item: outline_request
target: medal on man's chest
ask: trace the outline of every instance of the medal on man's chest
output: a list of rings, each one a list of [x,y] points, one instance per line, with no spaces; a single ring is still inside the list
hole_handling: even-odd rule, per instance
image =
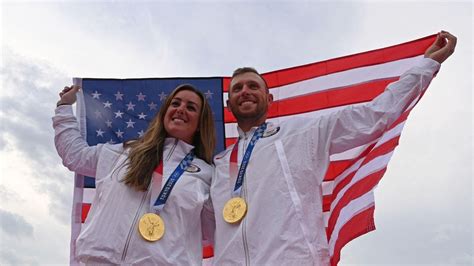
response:
[[[236,223],[241,221],[245,215],[247,211],[247,205],[244,199],[240,197],[234,197],[227,201],[223,209],[223,216],[225,221],[232,224],[232,223]]]
[[[223,210],[223,218],[225,222],[232,224],[240,222],[245,216],[247,212],[247,204],[244,198],[240,196],[246,170],[254,147],[257,142],[262,136],[268,124],[264,123],[255,130],[255,131],[248,145],[242,158],[241,164],[239,169],[237,173],[235,173],[237,168],[237,164],[239,140],[235,143],[230,156],[229,163],[229,171],[230,181],[236,175],[235,184],[232,191],[232,198],[225,203]]]

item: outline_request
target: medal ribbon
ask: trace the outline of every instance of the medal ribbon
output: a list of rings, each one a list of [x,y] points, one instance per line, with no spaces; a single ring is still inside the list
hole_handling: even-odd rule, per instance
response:
[[[163,188],[158,196],[156,196],[157,191],[159,191],[161,187],[161,183],[163,175],[163,162],[161,161],[154,171],[152,178],[152,194],[150,200],[150,204],[153,210],[158,212],[162,210],[174,186],[184,172],[189,166],[194,158],[194,150],[191,150],[182,160],[170,176],[165,184]]]
[[[240,196],[241,192],[241,188],[244,180],[244,176],[254,147],[259,139],[263,134],[266,129],[267,125],[268,124],[264,123],[258,127],[254,133],[249,143],[243,156],[242,160],[237,176],[235,185],[232,193],[232,197],[236,197]],[[230,158],[230,164],[229,168],[230,176],[235,176],[237,165],[237,158],[239,139],[234,145]]]

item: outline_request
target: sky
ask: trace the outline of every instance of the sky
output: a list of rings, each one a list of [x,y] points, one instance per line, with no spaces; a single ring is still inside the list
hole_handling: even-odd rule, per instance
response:
[[[72,77],[116,78],[227,76],[238,66],[254,66],[262,73],[384,47],[427,36],[444,29],[459,37],[456,51],[443,65],[424,97],[411,114],[387,171],[375,192],[377,230],[354,240],[342,250],[340,265],[474,265],[473,222],[473,77],[473,3],[469,1],[248,1],[110,1],[1,1],[0,167],[0,265],[66,265],[69,261],[70,222],[73,182],[73,174],[63,167],[54,147],[51,118],[61,89],[72,82]]]

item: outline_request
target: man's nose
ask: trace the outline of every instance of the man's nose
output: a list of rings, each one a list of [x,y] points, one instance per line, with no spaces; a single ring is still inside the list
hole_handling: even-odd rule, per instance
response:
[[[249,86],[245,85],[243,85],[242,90],[242,94],[247,94],[251,91],[250,90]]]

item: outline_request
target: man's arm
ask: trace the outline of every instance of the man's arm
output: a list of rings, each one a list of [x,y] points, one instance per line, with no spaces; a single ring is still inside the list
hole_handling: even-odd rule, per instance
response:
[[[425,58],[416,66],[409,70],[401,76],[399,80],[388,85],[385,91],[368,103],[356,106],[351,106],[335,113],[325,118],[325,123],[329,140],[327,148],[330,154],[339,153],[372,141],[378,138],[401,114],[407,110],[411,103],[419,97],[428,86],[432,79],[439,69],[441,63],[445,61],[454,51],[456,44],[456,37],[447,32],[443,31],[438,34],[436,41],[425,51]]]

